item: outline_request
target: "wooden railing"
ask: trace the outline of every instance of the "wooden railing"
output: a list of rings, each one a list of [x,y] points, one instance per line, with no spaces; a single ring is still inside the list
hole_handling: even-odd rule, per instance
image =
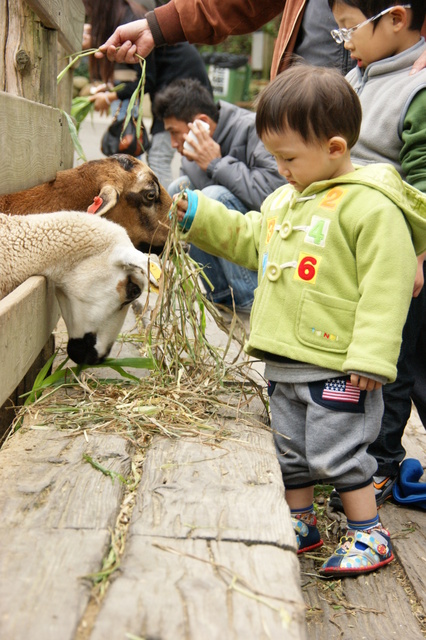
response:
[[[10,193],[53,179],[57,171],[71,167],[73,163],[73,148],[66,121],[61,111],[70,111],[72,92],[71,73],[57,87],[56,76],[67,63],[67,56],[81,49],[84,15],[82,0],[4,0],[0,5],[0,48],[5,54],[0,60],[0,194]],[[0,406],[5,405],[0,412],[0,435],[8,400],[29,370],[46,344],[59,316],[59,310],[52,290],[43,277],[33,277],[0,302]]]

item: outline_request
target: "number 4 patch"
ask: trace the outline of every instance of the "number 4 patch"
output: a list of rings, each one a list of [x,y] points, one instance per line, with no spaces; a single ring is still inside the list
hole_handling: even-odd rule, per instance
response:
[[[315,215],[312,219],[311,223],[305,237],[305,242],[309,244],[313,244],[317,246],[324,247],[327,234],[330,223],[330,219],[320,217]]]

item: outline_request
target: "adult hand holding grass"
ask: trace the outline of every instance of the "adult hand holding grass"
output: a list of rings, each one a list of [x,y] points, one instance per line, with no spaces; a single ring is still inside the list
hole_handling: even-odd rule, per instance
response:
[[[146,58],[154,47],[154,40],[146,19],[141,19],[119,26],[108,40],[100,46],[94,57],[101,58],[107,56],[109,60],[119,63],[136,64],[141,58]]]

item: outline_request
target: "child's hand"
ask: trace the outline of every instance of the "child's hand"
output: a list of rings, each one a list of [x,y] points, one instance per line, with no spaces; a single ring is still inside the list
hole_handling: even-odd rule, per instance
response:
[[[361,390],[372,391],[376,389],[380,389],[383,385],[381,383],[374,380],[365,376],[361,376],[357,374],[351,374],[350,379],[351,384],[356,387],[360,388]]]
[[[177,203],[176,206],[176,215],[179,222],[183,221],[185,214],[188,208],[188,202],[186,194],[177,194],[173,197],[173,201]]]
[[[414,285],[413,292],[413,297],[418,297],[424,285],[424,280],[423,263],[426,258],[426,254],[424,253],[418,257],[417,262],[417,268]]]

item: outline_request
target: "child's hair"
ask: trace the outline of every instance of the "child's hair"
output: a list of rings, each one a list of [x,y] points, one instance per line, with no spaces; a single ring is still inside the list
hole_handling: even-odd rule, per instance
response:
[[[355,92],[342,75],[336,70],[302,64],[295,64],[278,75],[261,93],[257,101],[256,128],[259,137],[269,133],[283,133],[289,128],[297,132],[308,143],[329,139],[334,136],[342,136],[346,141],[349,148],[353,147],[359,136],[362,115],[360,102]]]
[[[202,113],[210,117],[214,122],[218,122],[219,116],[218,106],[215,103],[212,93],[196,79],[188,78],[183,79],[178,79],[172,82],[156,94],[152,108],[154,115],[162,120],[172,117],[187,122],[192,122],[195,116]]]
[[[412,0],[406,3],[389,0],[327,0],[331,10],[338,4],[344,4],[358,9],[364,14],[366,18],[370,18],[378,14],[382,11],[393,6],[398,6],[402,4],[410,4],[412,15],[411,21],[408,27],[411,30],[421,30],[424,21],[426,16],[426,5],[425,0]],[[381,18],[379,18],[372,23],[374,30],[381,19]]]

